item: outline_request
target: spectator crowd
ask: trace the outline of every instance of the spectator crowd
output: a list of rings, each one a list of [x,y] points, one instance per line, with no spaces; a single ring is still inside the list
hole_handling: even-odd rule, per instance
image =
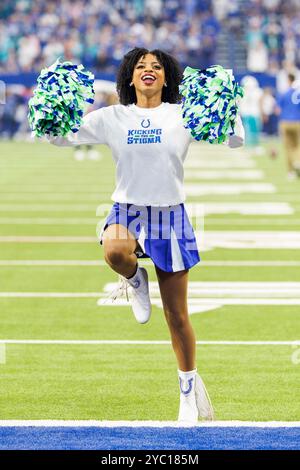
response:
[[[125,52],[137,45],[149,48],[161,48],[175,55],[181,63],[199,67],[206,67],[214,62],[217,47],[218,35],[223,28],[231,28],[242,33],[236,38],[246,40],[247,54],[247,70],[254,72],[276,72],[284,62],[300,66],[300,0],[109,0],[2,0],[0,4],[0,73],[16,73],[25,71],[38,71],[43,67],[52,63],[59,55],[66,60],[83,63],[95,71],[115,73],[116,68]]]
[[[300,67],[300,55],[299,51],[300,41],[300,4],[299,0],[251,0],[246,2],[245,9],[245,15],[247,19],[246,34],[248,53],[247,67],[250,72],[272,72],[274,76],[283,64],[296,67]]]
[[[17,73],[21,71],[39,71],[42,67],[52,64],[59,56],[66,60],[70,60],[76,63],[81,62],[87,67],[95,71],[114,73],[121,59],[126,52],[136,46],[151,48],[160,48],[174,54],[183,63],[205,67],[214,62],[214,56],[220,24],[213,13],[213,0],[5,0],[0,2],[0,72]]]
[[[300,0],[74,0],[0,0],[0,74],[20,74],[28,72],[39,72],[43,67],[51,65],[57,58],[83,64],[94,72],[106,72],[114,75],[123,55],[135,46],[163,49],[177,57],[181,64],[204,68],[216,62],[217,43],[225,39],[218,39],[221,32],[232,34],[238,46],[247,49],[245,73],[266,72],[276,77],[276,90],[266,87],[259,101],[260,125],[255,126],[269,135],[274,135],[277,131],[276,103],[275,94],[283,94],[288,88],[288,76],[292,73],[300,81],[300,24]],[[19,85],[14,85],[7,88],[5,107],[0,105],[0,135],[11,138],[19,132],[22,136],[28,132],[27,105],[33,89]],[[104,95],[100,105],[109,104]]]

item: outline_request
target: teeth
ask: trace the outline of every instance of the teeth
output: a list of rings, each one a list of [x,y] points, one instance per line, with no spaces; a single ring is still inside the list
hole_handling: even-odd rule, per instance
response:
[[[152,76],[148,75],[144,76],[143,76],[142,80],[149,79],[155,80],[156,79]]]

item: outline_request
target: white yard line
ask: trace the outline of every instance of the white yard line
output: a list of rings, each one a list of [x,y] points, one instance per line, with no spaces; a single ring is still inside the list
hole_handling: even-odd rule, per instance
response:
[[[0,298],[99,298],[102,294],[98,292],[0,292]]]
[[[97,206],[101,203],[97,201],[93,204],[72,203],[68,204],[49,204],[45,203],[39,204],[40,203],[29,204],[19,203],[21,204],[7,203],[0,203],[0,211],[11,212],[40,212],[44,213],[51,212],[80,212],[91,211],[92,213],[96,213]],[[37,199],[39,196],[37,193]]]
[[[233,160],[224,158],[219,160],[210,160],[208,156],[207,160],[199,159],[200,160],[187,158],[184,164],[184,168],[191,169],[191,168],[200,169],[200,168],[207,169],[214,169],[218,170],[223,169],[252,169],[256,168],[256,163],[249,159],[237,159]]]
[[[0,260],[0,266],[30,266],[34,267],[45,266],[51,267],[60,266],[80,266],[90,267],[104,266],[110,268],[104,260]],[[214,261],[202,261],[192,268],[198,268],[203,266],[212,267],[218,266],[219,267],[295,267],[300,267],[300,261],[229,261],[216,260]],[[143,265],[153,266],[153,261],[142,259],[138,261]]]
[[[7,193],[0,193],[1,199],[1,204],[35,204],[38,197],[39,202],[52,203],[61,203],[59,202],[67,203],[69,202],[74,203],[94,203],[95,200],[98,203],[103,200],[108,199],[110,188],[105,192],[99,192],[95,194],[90,194],[93,192],[86,191],[86,193],[80,193],[76,192],[76,189],[68,194],[64,193],[59,193],[55,190],[49,193],[44,193],[38,192],[31,194],[21,192],[16,195]]]
[[[300,231],[211,231],[203,231],[199,232],[196,231],[196,235],[199,251],[216,248],[251,249],[300,249]],[[98,243],[99,241],[96,236],[50,236],[46,235],[38,236],[17,236],[10,235],[6,236],[0,236],[0,243]]]
[[[270,183],[226,183],[197,183],[188,183],[184,185],[186,194],[189,196],[216,195],[237,195],[247,193],[277,193],[276,187]]]
[[[234,214],[232,213],[243,215],[290,215],[295,213],[294,209],[288,202],[262,202],[256,201],[254,202],[205,202],[201,203],[197,202],[196,203],[188,202],[185,205],[186,211],[190,217],[198,215],[223,214]]]
[[[259,218],[253,219],[239,219],[237,218],[233,219],[227,218],[217,218],[213,219],[211,218],[207,218],[204,220],[205,226],[210,225],[235,226],[233,225],[242,226],[269,226],[267,227],[274,226],[296,226],[300,225],[300,219],[290,218],[291,219],[281,218],[276,218],[269,219],[271,218],[257,219]],[[0,221],[1,224],[1,218]]]
[[[289,215],[294,214],[295,210],[288,202],[265,202],[254,201],[250,202],[211,202],[195,203],[189,202],[184,205],[189,216],[193,216],[201,214],[224,214],[237,213],[243,215]],[[84,204],[80,203],[76,204],[29,204],[0,204],[0,212],[36,212],[40,212],[44,214],[51,212],[56,212],[68,214],[74,212],[84,212],[88,215],[96,215],[96,211],[98,207],[103,205],[106,211],[113,206],[111,202],[107,200],[105,201],[99,201],[94,204]],[[69,217],[72,219],[79,218],[77,217]],[[104,216],[107,214],[104,211]]]
[[[193,169],[195,170],[186,169],[184,173],[186,180],[222,180],[226,179],[241,180],[259,180],[263,179],[264,175],[263,171],[259,170],[241,170],[227,169],[223,169],[223,171],[217,170],[204,170],[206,169],[201,170]]]
[[[188,288],[188,300],[191,305],[196,303],[203,304],[246,305],[300,305],[300,282],[224,282],[190,281]],[[27,291],[0,291],[0,298],[98,298],[96,299],[104,298],[116,289],[118,282],[113,281],[105,284],[102,292],[67,292],[61,291],[57,292]],[[154,303],[161,298],[157,281],[149,281],[149,289],[151,298]],[[127,299],[120,298],[115,300],[114,305],[127,305]]]
[[[293,282],[204,282],[190,281],[188,288],[188,311],[190,315],[202,313],[218,309],[226,305],[235,306],[248,305],[263,306],[300,306],[300,283]],[[111,282],[104,285],[103,292],[97,301],[97,304],[100,308],[100,313],[105,313],[104,307],[128,307],[128,301],[124,298],[118,298],[113,301],[110,295],[117,287],[117,282]],[[159,290],[158,283],[152,281],[148,283],[152,305],[162,309],[162,303]]]
[[[97,237],[87,236],[12,236],[0,236],[0,243],[97,243],[98,241]]]
[[[258,249],[274,249],[278,250],[293,249],[300,249],[300,231],[253,231],[249,230],[241,231],[215,231],[203,230],[200,232],[196,230],[196,236],[198,248],[201,251],[209,250],[217,248],[242,249],[249,249],[253,250]]]
[[[63,217],[53,218],[0,218],[0,225],[59,225],[63,226],[68,225],[82,225],[95,226],[98,222],[96,215],[95,218],[67,218]],[[219,219],[206,218],[204,221],[205,225],[218,225],[231,226],[235,225],[248,226],[254,226],[265,225],[269,227],[272,226],[295,226],[300,225],[300,219],[296,219],[292,218],[288,219],[281,218],[271,219],[237,219],[239,218],[231,219],[227,218],[223,219],[219,218]]]
[[[34,340],[26,339],[21,340],[15,339],[0,339],[0,344],[4,344],[19,345],[23,344],[32,345],[170,345],[172,341],[164,340],[89,340],[44,340],[38,339]],[[237,346],[296,346],[300,345],[300,340],[292,340],[288,341],[197,341],[196,344],[198,345]]]
[[[294,421],[267,421],[263,422],[253,421],[224,421],[200,422],[195,425],[191,425],[180,423],[176,421],[123,421],[107,421],[85,420],[0,420],[0,427],[45,427],[49,428],[54,427],[68,427],[83,428],[87,427],[104,428],[117,428],[121,427],[138,428],[140,427],[161,428],[167,427],[172,428],[184,427],[213,428],[217,427],[228,428],[234,427],[275,428],[296,428],[300,427],[300,422]]]
[[[93,218],[67,218],[63,217],[53,218],[38,218],[40,217],[34,218],[14,218],[0,217],[0,224],[3,225],[63,225],[61,226],[68,225],[89,225],[96,226],[98,220],[96,216]]]

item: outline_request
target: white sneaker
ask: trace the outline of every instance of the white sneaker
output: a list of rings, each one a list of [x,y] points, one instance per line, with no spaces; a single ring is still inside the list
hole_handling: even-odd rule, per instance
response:
[[[134,315],[136,319],[139,323],[143,324],[149,321],[151,314],[151,303],[149,293],[148,273],[144,267],[140,267],[138,266],[136,274],[130,279],[124,278],[131,288],[131,300],[132,310]]]
[[[179,377],[180,389],[180,404],[179,409],[178,422],[185,424],[195,425],[198,421],[198,410],[196,401],[195,388],[195,377],[190,379],[185,382]]]
[[[201,418],[205,420],[210,420],[210,421],[214,420],[214,413],[210,398],[206,389],[204,383],[199,374],[196,374],[195,395],[197,407],[198,408],[199,418]]]
[[[208,394],[204,384],[200,376],[196,372],[195,376],[185,381],[179,377],[180,387],[180,403],[178,421],[187,424],[194,425],[198,423],[198,419],[208,420],[210,421],[214,420],[214,414],[212,405]]]
[[[126,292],[127,301],[131,300],[132,311],[137,321],[142,324],[148,322],[151,315],[151,303],[149,293],[148,275],[146,269],[138,266],[137,271],[133,277],[129,279],[119,274],[119,282],[116,288],[111,292],[110,292],[106,298],[99,299],[97,303],[99,305],[104,305],[114,301],[118,298],[123,296]],[[132,294],[130,299],[128,293]]]
[[[74,156],[75,160],[79,161],[83,161],[85,159],[85,155],[84,151],[80,150],[81,149],[76,149],[74,152]]]
[[[95,161],[100,160],[102,156],[98,151],[94,149],[89,149],[87,153],[88,159]]]

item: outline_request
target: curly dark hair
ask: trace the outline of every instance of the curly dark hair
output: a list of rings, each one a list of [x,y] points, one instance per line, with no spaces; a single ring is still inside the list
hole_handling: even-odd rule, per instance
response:
[[[126,53],[119,67],[117,74],[117,91],[120,103],[124,105],[136,104],[137,100],[136,94],[134,86],[130,86],[135,65],[136,65],[140,58],[149,53],[155,56],[160,64],[164,67],[166,81],[168,85],[167,87],[163,87],[162,94],[162,102],[175,103],[179,103],[181,100],[181,96],[179,92],[179,85],[182,79],[182,70],[177,60],[169,54],[161,50],[157,49],[150,51],[144,48],[135,47],[135,48]]]

